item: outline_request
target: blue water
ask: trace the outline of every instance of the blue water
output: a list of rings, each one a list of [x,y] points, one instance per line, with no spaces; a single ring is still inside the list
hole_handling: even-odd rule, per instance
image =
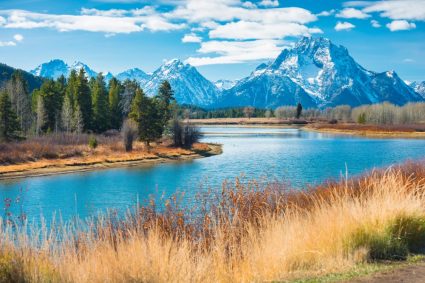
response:
[[[339,178],[347,173],[350,177],[375,167],[380,167],[402,162],[408,159],[421,159],[425,157],[425,140],[415,139],[374,139],[307,132],[297,129],[251,128],[225,127],[206,127],[201,129],[205,134],[204,141],[223,144],[223,154],[201,159],[150,166],[112,169],[45,177],[33,177],[24,179],[0,182],[0,199],[9,198],[14,200],[20,195],[23,209],[30,219],[37,219],[42,215],[49,219],[53,213],[60,214],[63,219],[67,220],[76,215],[83,218],[94,215],[109,208],[115,208],[122,211],[135,205],[138,200],[142,203],[152,196],[158,198],[163,195],[168,196],[177,191],[183,191],[189,199],[199,192],[206,189],[219,190],[224,179],[232,180],[236,177],[243,176],[246,180],[251,179],[283,181],[299,188],[307,184],[315,184],[331,178]],[[16,214],[21,210],[20,204],[13,203],[12,212]]]

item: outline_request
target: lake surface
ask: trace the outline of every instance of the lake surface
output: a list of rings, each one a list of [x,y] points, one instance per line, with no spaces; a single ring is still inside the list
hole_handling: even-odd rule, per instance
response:
[[[375,139],[308,132],[297,129],[223,127],[203,127],[204,141],[223,144],[223,154],[216,156],[189,161],[155,165],[142,167],[122,168],[44,177],[34,177],[18,180],[0,181],[0,199],[10,198],[14,200],[20,195],[24,211],[30,219],[37,219],[42,215],[49,220],[54,212],[66,221],[77,214],[81,218],[94,215],[109,208],[116,208],[122,211],[148,199],[150,195],[158,198],[162,195],[168,196],[177,191],[184,191],[189,199],[199,192],[208,189],[219,190],[224,179],[232,180],[236,177],[244,176],[245,180],[252,179],[278,181],[283,181],[299,188],[307,184],[319,183],[330,178],[339,178],[348,172],[349,177],[373,168],[385,166],[411,159],[421,159],[425,157],[425,140],[413,139]],[[14,203],[11,211],[16,214],[21,209],[19,204]]]

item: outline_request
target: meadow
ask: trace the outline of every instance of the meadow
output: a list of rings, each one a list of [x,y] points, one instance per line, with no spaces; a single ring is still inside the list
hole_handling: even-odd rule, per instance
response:
[[[295,191],[282,184],[274,183],[262,185],[254,181],[244,183],[237,180],[223,183],[221,191],[217,194],[210,192],[198,197],[199,206],[189,208],[180,205],[182,196],[176,195],[158,204],[152,200],[149,205],[139,206],[122,218],[113,211],[104,216],[89,220],[78,220],[68,223],[53,223],[48,227],[30,227],[22,217],[5,214],[0,225],[1,231],[0,281],[5,282],[240,282],[294,280],[350,271],[361,265],[404,260],[410,255],[423,253],[425,233],[425,163],[417,162],[375,171],[359,177],[326,182],[319,186],[306,188],[302,191]]]

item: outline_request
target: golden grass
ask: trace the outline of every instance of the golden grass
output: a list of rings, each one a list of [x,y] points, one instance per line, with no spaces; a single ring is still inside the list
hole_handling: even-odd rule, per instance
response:
[[[365,125],[352,123],[332,124],[314,123],[306,126],[304,129],[317,131],[322,132],[345,134],[354,135],[368,136],[403,137],[421,138],[425,137],[425,124],[411,125]]]
[[[44,237],[27,236],[22,232],[15,232],[6,224],[1,232],[0,278],[22,278],[27,281],[42,282],[48,281],[57,282],[257,282],[287,280],[347,271],[359,265],[378,260],[402,260],[410,253],[421,252],[425,246],[425,164],[409,164],[404,166],[376,172],[355,179],[325,184],[317,188],[312,188],[303,193],[286,190],[277,183],[262,187],[254,182],[247,184],[224,184],[222,192],[216,199],[210,196],[205,200],[211,202],[191,218],[172,201],[166,203],[164,211],[159,212],[154,204],[141,208],[134,214],[121,221],[110,216],[90,224],[91,229],[73,233],[64,228],[47,231]]]
[[[89,148],[87,140],[87,135],[82,135],[81,140],[64,143],[57,140],[60,138],[50,137],[45,137],[33,140],[8,144],[0,144],[0,148],[5,147],[0,153],[0,178],[5,177],[25,176],[27,173],[38,175],[89,169],[92,167],[110,167],[116,165],[147,161],[154,161],[160,159],[170,159],[185,158],[189,156],[194,156],[198,153],[210,152],[214,154],[213,147],[206,144],[195,144],[193,149],[186,149],[170,147],[167,143],[161,144],[154,144],[148,150],[144,143],[138,141],[134,142],[133,151],[126,152],[119,137],[108,138],[99,136],[97,137],[99,145],[95,149]],[[71,139],[65,136],[64,139]]]

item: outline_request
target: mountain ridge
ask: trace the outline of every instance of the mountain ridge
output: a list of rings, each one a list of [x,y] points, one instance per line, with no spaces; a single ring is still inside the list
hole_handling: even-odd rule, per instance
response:
[[[387,101],[398,105],[425,100],[425,83],[417,83],[413,86],[405,83],[395,71],[377,72],[367,70],[354,60],[346,47],[332,43],[329,39],[322,37],[303,37],[290,49],[284,49],[275,60],[261,64],[247,77],[237,81],[220,80],[216,82],[211,82],[201,75],[196,68],[177,59],[167,61],[153,72],[149,74],[138,68],[129,69],[116,75],[119,80],[129,79],[138,81],[148,95],[155,95],[162,80],[168,80],[175,91],[177,101],[182,104],[192,104],[208,108],[246,106],[251,106],[263,108],[274,108],[284,105],[293,105],[300,102],[307,107],[317,107],[321,108],[346,104],[353,106],[376,103]],[[90,78],[98,74],[82,62],[75,62],[71,66],[60,60],[56,59],[38,66],[31,73],[45,77],[55,77],[62,73],[81,67],[85,69]],[[104,78],[109,79],[114,75],[107,73]]]

